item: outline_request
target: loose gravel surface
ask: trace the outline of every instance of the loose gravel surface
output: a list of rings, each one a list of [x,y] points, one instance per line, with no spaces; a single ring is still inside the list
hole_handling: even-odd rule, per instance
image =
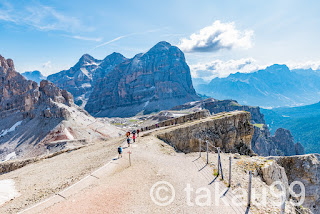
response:
[[[28,165],[24,167],[0,176],[0,180],[13,179],[17,190],[21,195],[18,197],[6,203],[0,207],[0,213],[16,213],[59,192],[87,175],[99,167],[110,161],[117,153],[117,146],[124,142],[124,138],[118,138],[108,141],[98,141],[93,144],[78,150],[63,154]]]
[[[41,213],[129,213],[209,213],[214,209],[216,213],[244,213],[244,208],[225,205],[222,200],[220,192],[216,193],[215,188],[218,187],[220,191],[219,185],[225,185],[217,180],[217,186],[210,183],[214,178],[212,171],[208,168],[207,173],[199,171],[205,166],[204,162],[197,158],[198,154],[189,154],[177,153],[169,146],[163,142],[152,136],[147,137],[139,138],[137,143],[134,144],[129,148],[124,149],[124,157],[116,161],[115,160],[116,168],[111,175],[106,176],[100,175],[93,185],[69,197],[65,200],[43,210]],[[151,198],[150,194],[152,186],[158,182],[169,182],[175,190],[175,197],[171,204],[164,206],[157,205]],[[171,190],[167,192],[165,188],[159,190],[160,199],[167,197],[170,199],[173,194]],[[185,189],[189,184],[192,189],[189,199]],[[129,166],[128,151],[132,151],[131,158],[132,166]],[[157,188],[155,188],[153,196],[157,201]],[[161,187],[169,187],[165,185]],[[215,200],[219,200],[218,204]]]

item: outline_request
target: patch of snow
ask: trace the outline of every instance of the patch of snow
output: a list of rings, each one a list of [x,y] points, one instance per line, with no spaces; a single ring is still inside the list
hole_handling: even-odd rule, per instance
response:
[[[16,157],[16,153],[14,152],[11,153],[6,156],[4,161],[7,161]]]
[[[144,109],[147,105],[148,107],[149,102],[150,101],[147,101],[144,106]]]
[[[98,66],[102,63],[101,62],[97,63],[92,61],[93,62],[85,62],[87,63],[83,65],[85,66],[89,66],[94,65]]]
[[[91,74],[89,74],[88,70],[85,68],[80,68],[81,72],[88,77],[91,78]]]
[[[22,121],[19,121],[13,125],[10,129],[3,130],[0,135],[0,137],[2,137],[11,132],[15,131],[16,127],[20,125],[21,125]]]
[[[10,179],[6,179],[8,180],[0,180],[0,206],[16,197],[20,196],[20,195],[15,188],[15,184],[14,180]]]
[[[72,134],[71,134],[67,128],[65,128],[65,131],[64,129],[66,136],[69,138],[67,139],[73,140],[74,138]]]
[[[91,84],[89,83],[85,83],[83,84],[79,87],[86,88],[90,88],[91,86]]]

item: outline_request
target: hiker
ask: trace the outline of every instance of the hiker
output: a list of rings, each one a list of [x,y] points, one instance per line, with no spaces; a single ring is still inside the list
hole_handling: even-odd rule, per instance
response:
[[[133,142],[135,142],[136,137],[134,133],[133,136]]]
[[[128,147],[130,147],[130,138],[128,137],[127,139]]]
[[[122,159],[122,149],[121,144],[118,148],[118,152],[119,156],[118,154],[118,160],[121,156]]]
[[[137,129],[137,134],[139,138],[139,133],[140,131],[141,130]]]
[[[130,132],[127,132],[126,135],[127,139],[130,135]]]

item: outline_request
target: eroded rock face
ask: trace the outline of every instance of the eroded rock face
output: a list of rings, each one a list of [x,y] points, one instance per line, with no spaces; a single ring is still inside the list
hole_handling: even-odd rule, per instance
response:
[[[237,110],[241,110],[245,111],[250,112],[251,116],[251,121],[254,125],[254,134],[252,138],[251,147],[254,152],[259,155],[264,156],[294,155],[299,154],[305,154],[303,146],[299,143],[295,144],[292,136],[289,130],[283,129],[278,130],[276,135],[272,138],[270,131],[265,123],[264,116],[260,111],[260,107],[256,107],[241,105],[234,100],[218,100],[211,98],[203,100],[194,102],[186,103],[186,104],[174,107],[172,110],[197,109],[206,109],[210,111],[210,113],[214,114],[222,112],[228,112]]]
[[[184,55],[182,51],[166,42],[160,42],[144,54],[140,54],[119,64],[100,81],[96,84],[94,89],[85,108],[91,114],[97,116],[106,116],[111,117],[116,116],[125,117],[135,115],[142,111],[144,114],[171,108],[174,106],[200,99],[197,95],[192,85],[190,70],[185,61]]]
[[[320,213],[320,154],[310,154],[308,155],[295,156],[285,157],[280,157],[276,158],[278,164],[284,168],[286,172],[287,178],[288,176],[289,186],[293,181],[298,181],[302,182],[305,187],[306,195],[305,201],[303,204],[303,206],[310,209],[314,213]],[[298,185],[295,185],[293,190],[297,193],[300,193],[300,189]]]
[[[196,102],[186,103],[186,104],[174,107],[173,110],[180,110],[192,108],[196,108],[195,107],[209,110],[211,114],[214,114],[222,112],[227,112],[239,110],[240,111],[247,111],[251,113],[251,119],[253,123],[264,124],[265,124],[264,115],[260,112],[260,108],[251,106],[241,105],[236,101],[234,100],[217,100],[213,98],[207,98],[209,99],[201,100]]]
[[[13,61],[10,59],[7,60],[0,55],[0,61],[1,65],[0,70],[0,115],[5,116],[16,111],[20,111],[24,113],[25,117],[32,117],[38,116],[63,118],[68,116],[66,112],[58,105],[59,103],[71,106],[73,105],[73,97],[69,92],[60,89],[50,82],[46,80],[41,81],[40,88],[36,82],[30,80],[26,80],[21,74],[15,71]]]
[[[284,168],[280,166],[273,160],[266,162],[261,168],[262,176],[262,177],[265,182],[269,185],[272,185],[273,183],[278,181],[282,183],[282,184],[288,194],[288,190],[289,186],[288,183],[288,179]],[[282,190],[282,187],[280,186],[276,186],[280,189],[278,190]]]
[[[279,149],[279,150],[283,151],[283,152],[285,156],[296,155],[295,147],[294,143],[294,139],[290,131],[286,129],[280,128],[276,130],[275,134],[272,138],[273,142],[276,144]]]
[[[158,137],[173,146],[177,149],[186,153],[191,152],[199,152],[199,139],[203,140],[202,145],[205,152],[206,146],[205,140],[207,140],[211,143],[209,147],[215,149],[211,146],[220,147],[222,151],[250,155],[254,154],[251,148],[251,141],[253,133],[253,127],[250,122],[250,113],[240,111],[230,112],[231,113],[220,114],[189,124],[182,125],[159,134]]]
[[[112,53],[102,60],[98,60],[87,54],[84,54],[75,65],[68,70],[64,70],[60,72],[55,74],[49,75],[47,79],[54,83],[57,86],[70,92],[75,98],[76,104],[81,105],[86,102],[89,96],[93,89],[94,85],[108,73],[117,65],[127,59],[122,55],[118,53]]]

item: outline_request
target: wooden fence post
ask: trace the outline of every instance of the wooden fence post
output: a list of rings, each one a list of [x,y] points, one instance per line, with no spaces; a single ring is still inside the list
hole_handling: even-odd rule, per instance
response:
[[[217,148],[218,152],[218,169],[217,176],[221,175],[220,174],[220,148],[219,147]]]
[[[129,163],[131,167],[131,151],[127,152],[129,153]]]
[[[231,171],[232,159],[230,155],[229,160],[229,187],[231,187]]]
[[[209,157],[208,145],[208,141],[206,141],[207,145],[207,165],[209,162],[209,158],[208,155]]]
[[[251,205],[251,194],[252,180],[252,171],[249,171],[249,178],[248,193],[248,207],[252,206]]]
[[[201,139],[199,139],[199,157],[201,157]]]

